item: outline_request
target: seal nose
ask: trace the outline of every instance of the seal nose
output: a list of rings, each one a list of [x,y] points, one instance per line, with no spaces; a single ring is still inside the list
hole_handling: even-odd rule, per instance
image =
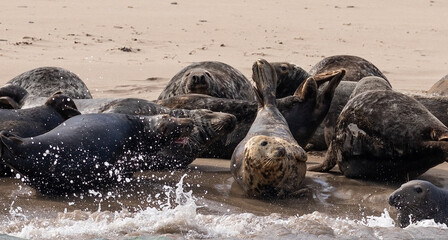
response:
[[[392,206],[396,206],[396,204],[399,199],[399,195],[391,194],[389,197],[389,204]]]
[[[278,157],[282,157],[286,155],[286,150],[282,147],[280,147],[276,149],[276,151],[275,156]]]
[[[192,78],[192,84],[195,85],[205,85],[207,84],[205,74],[196,74],[198,75],[193,75]]]

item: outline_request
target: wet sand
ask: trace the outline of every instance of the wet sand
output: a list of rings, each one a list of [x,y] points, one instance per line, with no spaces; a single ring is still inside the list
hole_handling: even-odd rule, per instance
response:
[[[38,1],[20,0],[0,2],[0,85],[23,72],[40,66],[57,66],[71,70],[84,80],[95,98],[112,97],[137,97],[154,100],[171,77],[185,66],[196,61],[216,60],[231,64],[250,78],[252,64],[257,58],[293,62],[307,70],[324,57],[340,54],[358,55],[370,61],[385,73],[395,89],[410,92],[424,92],[448,72],[448,27],[447,23],[448,1],[369,1],[341,0],[329,2],[311,1],[227,1],[221,2],[201,0],[189,1],[139,1],[125,2],[116,0],[80,1]],[[62,198],[50,198],[40,195],[17,179],[0,179],[0,232],[26,238],[42,239],[99,238],[120,239],[138,236],[163,236],[176,238],[265,238],[276,236],[284,239],[305,238],[424,238],[448,237],[447,227],[435,224],[412,226],[404,230],[394,227],[395,211],[387,204],[387,197],[400,184],[386,184],[347,179],[335,170],[330,174],[308,172],[305,183],[311,192],[300,198],[266,201],[247,198],[231,177],[228,160],[198,159],[187,170],[138,173],[130,183],[100,193]],[[442,187],[448,188],[448,166],[445,162],[420,177]],[[322,161],[323,152],[311,152],[309,156],[308,165]],[[168,194],[167,186],[175,187],[185,173],[181,192]],[[382,216],[387,211],[391,216]]]

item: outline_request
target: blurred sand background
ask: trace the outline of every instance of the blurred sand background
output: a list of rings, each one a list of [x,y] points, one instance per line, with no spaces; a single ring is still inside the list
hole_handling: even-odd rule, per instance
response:
[[[227,1],[195,0],[186,1],[178,0],[158,1],[136,0],[129,1],[109,0],[86,1],[50,0],[29,1],[20,0],[16,1],[0,1],[0,85],[23,72],[40,66],[56,66],[65,68],[75,73],[83,79],[95,97],[138,97],[148,99],[155,99],[168,80],[184,67],[193,62],[211,60],[223,61],[237,68],[250,78],[250,67],[257,58],[264,58],[270,61],[285,61],[292,62],[307,70],[324,57],[340,54],[357,55],[370,61],[383,71],[397,90],[423,91],[429,89],[435,82],[448,73],[448,1],[436,0],[400,0],[394,1],[380,0],[316,1],[312,0],[292,1],[263,0]]]

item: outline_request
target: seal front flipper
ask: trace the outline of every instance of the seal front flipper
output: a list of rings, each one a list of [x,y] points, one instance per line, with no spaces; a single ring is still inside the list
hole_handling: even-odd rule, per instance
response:
[[[0,134],[0,139],[1,143],[0,150],[0,157],[4,162],[4,155],[10,154],[14,155],[15,150],[14,152],[15,147],[23,143],[23,139],[18,136],[13,134],[6,131],[1,131]],[[7,150],[8,152],[8,153],[6,152]]]
[[[2,96],[4,97],[0,97],[0,109],[20,109],[20,105],[10,97],[6,96]]]
[[[320,164],[311,166],[312,167],[308,167],[307,171],[320,172],[328,172],[336,165],[337,161],[337,159],[331,143],[325,155],[324,161]]]

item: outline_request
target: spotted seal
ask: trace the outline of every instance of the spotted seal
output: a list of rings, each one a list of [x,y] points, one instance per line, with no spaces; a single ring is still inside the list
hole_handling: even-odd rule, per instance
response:
[[[442,78],[433,85],[427,92],[429,94],[447,95],[448,95],[448,74]]]
[[[230,169],[233,176],[238,183],[249,196],[259,197],[278,196],[283,196],[298,191],[305,176],[307,156],[305,151],[301,148],[290,132],[287,122],[276,106],[275,92],[277,77],[274,69],[266,60],[257,60],[253,66],[253,79],[256,85],[256,93],[259,105],[257,115],[247,135],[236,148],[232,156]]]
[[[322,120],[323,120],[327,113],[333,98],[335,90],[345,73],[344,69],[314,76],[305,81],[295,90],[294,95],[279,99],[277,99],[277,106],[279,110],[283,115],[288,123],[291,132],[296,140],[301,146],[305,146]],[[155,102],[161,105],[172,108],[193,109],[206,109],[230,113],[236,116],[237,120],[237,124],[234,131],[221,140],[209,146],[210,150],[201,154],[201,157],[216,157],[229,159],[235,148],[244,138],[247,134],[256,116],[258,107],[257,102],[253,101],[218,98],[197,94],[188,94],[157,101]],[[316,78],[320,82],[330,82],[319,93],[317,90]]]
[[[153,156],[164,146],[189,134],[192,128],[192,121],[188,118],[174,118],[167,115],[145,116],[139,116],[108,113],[110,114],[94,114],[78,115],[69,119],[62,124],[47,133],[30,138],[22,138],[4,131],[0,135],[0,144],[2,161],[25,177],[25,182],[44,194],[58,195],[100,188],[112,185],[131,177],[133,173],[141,168],[141,164],[152,160]]]
[[[209,95],[215,97],[221,98],[238,99],[255,100],[255,96],[253,91],[251,82],[239,71],[231,66],[221,62],[213,61],[205,61],[191,64],[180,71],[170,80],[165,88],[158,97],[159,100],[179,95],[196,93]]]
[[[429,219],[433,219],[435,222],[448,224],[448,191],[438,187],[427,181],[419,180],[413,180],[404,184],[390,195],[389,200],[389,204],[398,210],[397,219],[399,226],[403,228],[408,226],[411,222],[414,223],[421,220]]]
[[[16,85],[24,88],[31,95],[47,97],[52,95],[55,91],[62,91],[65,95],[75,99],[81,99],[92,98],[89,90],[82,80],[75,74],[65,69],[57,67],[39,67],[20,74],[6,83],[9,84]]]
[[[418,176],[430,168],[442,163],[447,159],[448,147],[448,128],[443,124],[422,105],[413,98],[401,93],[390,90],[373,90],[361,93],[349,100],[339,116],[335,130],[335,136],[332,140],[326,154],[324,162],[317,166],[312,166],[308,170],[319,171],[328,171],[337,164],[344,175],[351,178],[360,178],[386,181],[390,180],[401,181]]]

